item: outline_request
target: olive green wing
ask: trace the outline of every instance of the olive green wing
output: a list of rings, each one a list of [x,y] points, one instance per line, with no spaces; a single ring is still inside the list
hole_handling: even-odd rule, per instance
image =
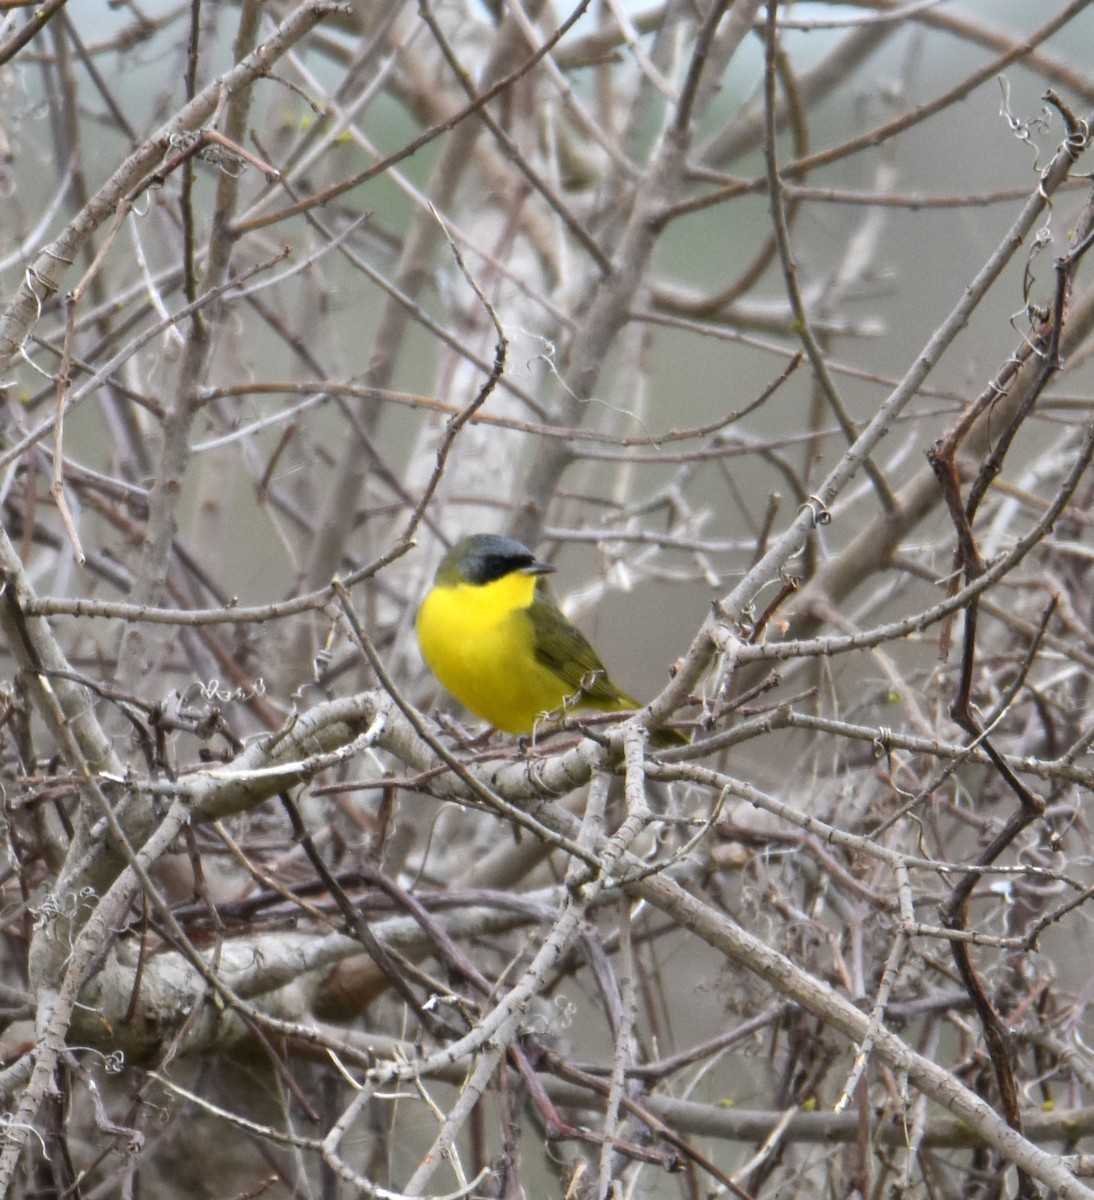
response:
[[[640,703],[616,687],[609,677],[603,663],[582,633],[546,598],[537,590],[535,598],[525,614],[532,625],[536,660],[564,682],[570,694],[582,696],[582,706],[609,711],[641,708]],[[650,744],[656,750],[689,744],[690,738],[684,733],[671,727],[653,731]]]
[[[536,659],[564,682],[573,694],[580,693],[586,706],[608,709],[639,707],[638,703],[617,688],[611,681],[602,661],[584,636],[556,607],[538,593],[526,613],[533,626]]]

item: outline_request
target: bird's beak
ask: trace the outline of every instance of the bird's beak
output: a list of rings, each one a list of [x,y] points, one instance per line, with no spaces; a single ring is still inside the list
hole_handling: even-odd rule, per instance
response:
[[[551,564],[538,560],[534,560],[533,562],[520,568],[520,572],[527,575],[540,576],[556,572],[557,568]]]

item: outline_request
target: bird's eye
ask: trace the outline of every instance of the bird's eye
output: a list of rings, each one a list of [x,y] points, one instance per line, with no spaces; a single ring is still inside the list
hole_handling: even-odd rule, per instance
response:
[[[507,562],[499,555],[487,555],[482,558],[478,566],[476,582],[483,583],[493,582],[506,574],[507,570]]]
[[[526,560],[512,555],[505,555],[497,554],[488,556],[484,563],[485,581],[492,582],[503,578],[513,572],[519,571],[525,566],[531,564],[533,560],[530,555]]]

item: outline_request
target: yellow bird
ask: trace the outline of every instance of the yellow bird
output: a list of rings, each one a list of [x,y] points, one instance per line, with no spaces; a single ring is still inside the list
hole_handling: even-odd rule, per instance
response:
[[[461,540],[444,556],[415,620],[422,657],[445,689],[469,710],[499,729],[512,734],[529,734],[547,714],[558,715],[575,708],[612,712],[637,709],[641,704],[615,686],[591,644],[549,599],[540,578],[556,570],[516,540],[490,534],[475,534]],[[655,746],[686,745],[688,738],[675,730],[659,730],[651,738]]]

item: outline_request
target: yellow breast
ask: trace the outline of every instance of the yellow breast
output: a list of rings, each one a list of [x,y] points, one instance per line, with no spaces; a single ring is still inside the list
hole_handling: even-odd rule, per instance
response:
[[[569,690],[563,680],[535,659],[535,632],[527,610],[534,597],[535,577],[516,572],[484,585],[435,585],[423,601],[415,622],[423,658],[446,690],[464,706],[499,729],[509,733],[530,733],[542,713],[558,708]]]

